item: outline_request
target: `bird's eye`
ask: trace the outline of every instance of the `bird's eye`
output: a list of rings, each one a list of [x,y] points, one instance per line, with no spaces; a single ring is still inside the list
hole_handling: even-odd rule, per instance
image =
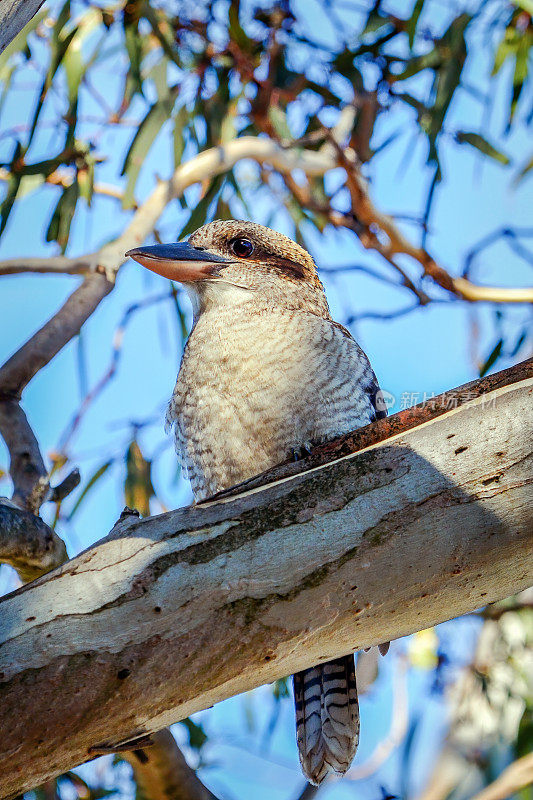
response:
[[[232,251],[236,256],[240,258],[244,258],[248,257],[252,254],[254,250],[254,246],[253,242],[246,238],[237,237],[233,239],[230,243],[230,247]]]

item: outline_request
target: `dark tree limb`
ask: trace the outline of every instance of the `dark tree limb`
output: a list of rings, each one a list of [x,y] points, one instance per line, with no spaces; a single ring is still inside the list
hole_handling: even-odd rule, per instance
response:
[[[49,527],[41,518],[28,511],[21,509],[4,499],[0,499],[0,563],[7,563],[15,569],[24,583],[34,580],[67,560],[67,554],[64,542]]]
[[[24,412],[17,401],[13,399],[3,398],[0,394],[0,432],[6,444],[10,458],[9,471],[14,487],[14,491],[12,499],[15,504],[33,511],[37,511],[41,504],[40,497],[47,488],[47,473],[36,438]]]
[[[36,438],[19,403],[13,399],[0,398],[0,433],[5,441],[10,457],[9,470],[14,487],[11,502],[0,497],[0,563],[6,563],[14,567],[23,583],[33,580],[65,562],[67,558],[66,548],[62,539],[44,523],[37,514],[42,503],[49,490],[49,479]]]

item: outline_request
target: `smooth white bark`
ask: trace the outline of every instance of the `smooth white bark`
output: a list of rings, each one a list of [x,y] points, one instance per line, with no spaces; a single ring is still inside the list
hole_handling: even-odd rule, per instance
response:
[[[310,471],[228,498],[142,520],[127,519],[117,525],[109,536],[66,565],[0,601],[0,763],[0,797],[23,791],[109,747],[158,729],[222,699],[343,653],[398,637],[470,611],[522,589],[532,583],[533,517],[531,500],[532,382],[531,378],[494,391],[389,440]]]

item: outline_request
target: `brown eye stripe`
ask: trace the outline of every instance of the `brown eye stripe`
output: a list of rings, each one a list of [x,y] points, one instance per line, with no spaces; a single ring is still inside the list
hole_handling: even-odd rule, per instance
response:
[[[272,256],[269,260],[272,265],[288,275],[300,279],[304,278],[306,274],[305,266],[286,258],[276,256]]]

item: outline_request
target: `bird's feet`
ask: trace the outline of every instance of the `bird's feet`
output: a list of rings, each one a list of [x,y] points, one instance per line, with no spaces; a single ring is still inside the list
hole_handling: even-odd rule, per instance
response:
[[[307,442],[302,445],[291,449],[292,460],[295,462],[302,460],[308,457],[312,453],[313,445],[309,442]]]

